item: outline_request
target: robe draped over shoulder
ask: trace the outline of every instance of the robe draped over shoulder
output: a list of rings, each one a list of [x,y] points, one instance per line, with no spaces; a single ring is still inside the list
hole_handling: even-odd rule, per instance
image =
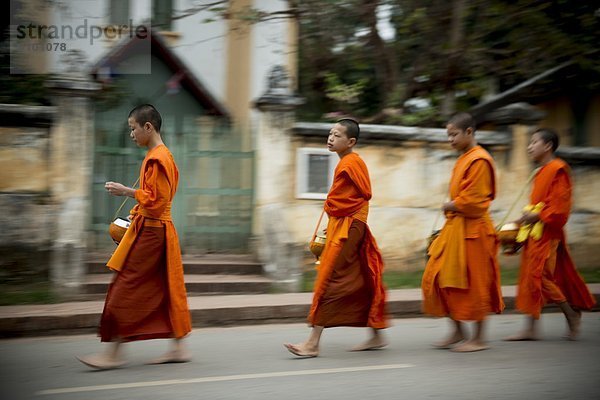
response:
[[[535,176],[530,197],[530,204],[534,205],[544,203],[539,215],[543,226],[541,238],[537,239],[530,236],[525,242],[522,255],[518,288],[516,302],[517,309],[538,319],[545,303],[567,301],[575,308],[585,310],[592,308],[595,303],[595,299],[576,269],[569,252],[564,231],[564,226],[569,218],[572,199],[572,185],[569,165],[559,158],[555,158],[540,169]]]
[[[429,251],[429,259],[424,272],[422,281],[423,307],[424,312],[436,316],[449,316],[457,320],[483,320],[489,312],[500,313],[504,307],[501,293],[499,268],[496,256],[498,246],[495,231],[488,210],[495,195],[495,169],[493,159],[482,147],[476,146],[460,156],[454,166],[449,188],[449,195],[458,211],[446,213],[446,221],[438,237],[432,244]]]
[[[140,171],[140,186],[135,192],[135,198],[138,203],[130,212],[133,217],[131,224],[112,256],[107,263],[108,267],[116,272],[127,268],[127,263],[136,242],[139,238],[140,233],[145,226],[164,227],[164,245],[166,269],[166,287],[168,294],[168,313],[174,336],[179,338],[184,336],[191,331],[191,320],[188,307],[181,254],[177,233],[171,218],[171,205],[177,189],[179,176],[178,170],[172,155],[166,146],[162,144],[149,150],[142,164]]]
[[[339,322],[334,325],[367,326],[378,329],[387,327],[387,319],[385,313],[385,304],[386,294],[382,279],[384,265],[382,257],[376,242],[367,225],[368,205],[372,195],[369,175],[365,162],[355,153],[350,153],[342,158],[336,167],[333,183],[324,206],[329,218],[326,244],[322,255],[314,288],[314,295],[308,319],[311,324],[322,320],[319,316],[325,298],[330,299],[339,295],[331,292],[342,286],[333,284],[334,267],[345,263],[339,257],[348,253],[348,249],[341,253],[352,229],[357,229],[356,232],[362,232],[362,226],[357,226],[356,220],[364,225],[364,235],[357,243],[358,262],[356,268],[362,268],[361,276],[365,279],[363,287],[356,288],[357,291],[363,290],[367,297],[365,319],[363,323],[356,323],[358,317],[354,317],[352,322],[347,323]],[[342,310],[348,315],[352,314],[352,310]],[[361,313],[360,306],[356,306],[356,313]]]

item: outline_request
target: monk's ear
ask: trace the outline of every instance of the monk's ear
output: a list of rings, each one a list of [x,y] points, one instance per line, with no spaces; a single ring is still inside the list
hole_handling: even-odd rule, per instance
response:
[[[357,143],[357,139],[355,138],[350,138],[349,141],[349,146],[351,146],[351,147],[355,145]]]
[[[469,127],[465,130],[465,134],[467,135],[471,135],[471,137],[474,133],[474,132],[473,128]]]
[[[153,129],[153,125],[149,122],[145,122],[144,125],[144,129],[147,131],[151,131]]]

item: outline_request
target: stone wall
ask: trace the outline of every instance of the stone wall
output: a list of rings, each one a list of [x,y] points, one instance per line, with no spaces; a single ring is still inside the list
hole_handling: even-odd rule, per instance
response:
[[[446,130],[390,126],[362,125],[361,138],[356,150],[367,163],[372,183],[373,195],[370,205],[369,224],[379,244],[389,269],[412,270],[424,268],[426,240],[437,220],[437,227],[441,227],[443,220],[438,210],[444,199],[456,154],[446,142]],[[575,184],[573,212],[567,228],[567,234],[577,264],[583,266],[592,266],[594,262],[594,251],[600,244],[600,165],[593,149],[578,150],[565,148],[561,155],[572,164]],[[527,158],[526,147],[533,127],[522,125],[511,125],[507,131],[496,132],[480,131],[476,134],[479,142],[487,148],[495,159],[497,170],[497,197],[491,208],[492,217],[496,224],[505,218],[519,191],[524,188],[528,177],[534,167]],[[310,240],[324,200],[298,199],[294,190],[288,190],[287,203],[287,220],[294,240],[301,245]],[[330,124],[296,123],[293,129],[293,150],[289,154],[295,165],[296,149],[302,147],[324,148]],[[528,187],[506,220],[515,219],[527,201]],[[501,257],[502,266],[511,267],[518,265],[518,257]],[[296,183],[296,170],[292,168],[284,173],[289,182]]]
[[[572,213],[566,229],[567,238],[576,263],[580,267],[598,267],[598,249],[600,245],[600,148],[596,147],[579,148],[571,147],[559,148],[558,155],[571,164],[574,185]]]
[[[91,96],[98,86],[83,76],[73,74],[68,76],[57,76],[46,82],[55,107],[0,104],[0,221],[5,229],[0,230],[0,276],[3,281],[29,282],[37,278],[51,281],[55,289],[63,294],[68,290],[77,291],[82,282],[89,218],[93,132]]]
[[[0,105],[0,116],[3,126],[0,127],[0,211],[0,268],[0,282],[15,282],[22,283],[48,278],[54,218],[50,192],[49,170],[50,126],[54,117],[55,109],[51,107],[37,107],[17,105]]]

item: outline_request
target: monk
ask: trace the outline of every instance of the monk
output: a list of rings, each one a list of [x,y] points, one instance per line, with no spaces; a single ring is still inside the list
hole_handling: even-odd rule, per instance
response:
[[[366,342],[353,348],[353,351],[379,349],[388,345],[378,330],[388,327],[385,312],[385,288],[382,282],[383,263],[381,254],[367,224],[369,201],[372,195],[369,175],[365,163],[353,149],[358,140],[360,131],[358,123],[351,119],[342,119],[337,122],[329,132],[327,144],[329,151],[336,152],[340,159],[335,171],[333,183],[327,197],[324,208],[329,218],[326,233],[327,237],[314,287],[313,300],[308,318],[312,331],[307,341],[299,344],[283,344],[292,354],[302,357],[318,357],[320,338],[324,328],[341,326],[362,327],[370,327],[372,334]]]
[[[508,337],[507,340],[537,340],[538,336],[536,324],[545,303],[556,303],[565,316],[568,326],[567,339],[576,340],[580,330],[581,310],[589,310],[595,305],[595,299],[576,270],[568,249],[564,231],[564,227],[569,217],[572,199],[572,185],[569,165],[554,154],[559,144],[558,135],[551,129],[543,128],[537,130],[532,136],[527,149],[530,158],[540,166],[534,178],[529,204],[525,209],[523,215],[515,222],[521,226],[516,241],[524,242],[516,301],[517,310],[529,315],[527,327],[519,334]]]
[[[172,350],[149,363],[190,362],[190,356],[185,349],[181,339],[191,331],[191,322],[184,282],[183,268],[177,234],[171,218],[171,205],[178,186],[178,170],[172,155],[162,141],[160,131],[162,119],[158,111],[151,105],[145,104],[134,108],[129,115],[130,136],[137,145],[149,149],[140,169],[139,189],[134,189],[115,182],[107,182],[104,187],[112,195],[133,197],[137,202],[130,214],[131,224],[106,266],[117,272],[109,287],[101,319],[99,333],[102,342],[112,342],[111,346],[102,354],[93,355],[77,358],[83,363],[95,369],[109,369],[121,367],[126,363],[121,354],[122,343],[133,341],[162,338],[174,338]]]
[[[499,266],[497,260],[497,241],[494,227],[488,212],[491,203],[495,196],[495,168],[493,160],[487,151],[477,144],[475,137],[476,124],[471,115],[467,113],[459,113],[452,117],[446,126],[448,139],[453,148],[460,152],[452,173],[449,190],[450,200],[441,207],[447,219],[439,235],[428,249],[429,258],[422,278],[423,312],[438,317],[448,316],[452,321],[453,330],[449,337],[435,344],[437,348],[450,349],[457,352],[472,352],[488,349],[483,336],[486,316],[491,312],[498,313],[502,312],[504,305],[501,292]],[[463,324],[464,321],[475,321],[475,331],[471,338],[467,337]]]

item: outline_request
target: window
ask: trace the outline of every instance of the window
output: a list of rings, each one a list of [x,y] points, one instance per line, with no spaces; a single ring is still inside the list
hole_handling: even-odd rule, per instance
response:
[[[172,26],[173,0],[152,0],[152,26],[162,31],[168,31],[172,30]]]
[[[334,171],[338,161],[337,155],[325,149],[313,148],[298,148],[297,153],[296,183],[297,181],[296,194],[298,198],[309,199],[325,199],[333,180]]]
[[[110,17],[109,24],[114,25],[125,26],[129,26],[129,20],[130,16],[129,11],[129,0],[111,0],[110,2],[109,19]]]

